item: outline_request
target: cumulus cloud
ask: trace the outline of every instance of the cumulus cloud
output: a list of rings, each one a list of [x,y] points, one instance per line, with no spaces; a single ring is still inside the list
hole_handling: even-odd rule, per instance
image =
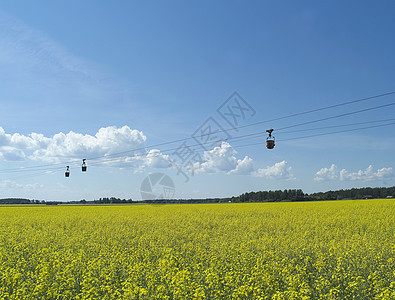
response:
[[[146,137],[141,131],[125,126],[118,128],[114,126],[99,128],[96,134],[92,135],[78,133],[71,131],[68,133],[61,132],[49,137],[44,136],[43,134],[33,133],[25,136],[17,133],[13,134],[7,134],[1,126],[0,129],[0,160],[11,161],[18,161],[29,160],[51,162],[63,162],[70,159],[78,159],[94,157],[99,159],[93,161],[96,166],[127,168],[132,168],[136,174],[141,172],[146,168],[169,168],[171,165],[169,156],[162,153],[157,149],[152,149],[147,152],[145,148]],[[120,153],[120,156],[110,156],[115,153]]]
[[[253,176],[258,177],[263,177],[273,179],[285,179],[290,180],[295,179],[295,178],[291,171],[292,168],[287,166],[287,163],[284,159],[283,161],[276,163],[272,166],[269,166],[265,168],[261,168],[259,169],[255,172],[253,172]]]
[[[198,173],[214,173],[218,172],[223,171],[227,172],[235,168],[236,164],[236,159],[235,155],[236,151],[232,148],[230,144],[226,142],[223,142],[220,147],[215,147],[214,149],[204,152],[204,162],[200,163],[199,162],[195,164],[195,171]]]
[[[237,161],[236,168],[228,172],[229,174],[246,175],[251,174],[254,170],[253,161],[250,157],[246,156],[245,156],[243,160],[239,159]]]
[[[146,138],[142,132],[125,126],[118,128],[114,126],[102,128],[93,136],[76,133],[71,131],[67,134],[61,133],[56,134],[50,139],[41,138],[43,148],[35,150],[31,158],[37,160],[53,160],[57,158],[68,158],[92,156],[102,156],[118,152],[127,151],[131,149],[139,149],[143,148],[146,140]]]
[[[247,156],[246,155],[243,159],[237,158],[237,153],[228,142],[222,142],[221,146],[215,148],[204,152],[203,161],[193,165],[193,171],[197,173],[219,173],[221,172],[230,175],[251,175],[255,177],[263,177],[273,179],[285,179],[289,180],[295,178],[291,171],[291,167],[288,166],[286,161],[279,162],[272,166],[255,170],[253,159]]]
[[[4,147],[0,147],[0,159],[7,161],[24,161],[26,156],[25,157],[25,153],[22,150],[7,146],[2,146]]]
[[[393,176],[392,168],[384,168],[378,169],[375,173],[372,165],[368,165],[370,166],[365,170],[366,171],[360,170],[357,172],[349,172],[343,168],[340,172],[340,180],[347,180],[354,181],[358,180],[363,181],[371,181],[381,179],[394,177]]]
[[[338,171],[338,167],[336,165],[332,164],[330,168],[323,168],[318,171],[315,175],[314,180],[319,181],[339,180],[344,181],[371,181],[394,177],[394,175],[391,167],[383,168],[374,171],[373,166],[369,165],[365,170],[360,170],[356,172],[350,172],[345,169]]]
[[[334,180],[338,179],[338,169],[336,165],[334,164],[332,164],[330,168],[321,168],[316,174],[314,180],[317,181]]]
[[[146,156],[146,164],[148,167],[157,168],[168,168],[170,165],[169,160],[170,162],[170,159],[168,155],[165,155],[158,150],[156,149],[151,149]]]
[[[72,131],[66,134],[61,132],[56,134],[51,137],[46,137],[41,134],[33,133],[27,136],[16,133],[12,135],[5,133],[4,129],[0,127],[0,158],[4,160],[24,160],[27,156],[26,153],[29,153],[28,158],[32,160],[53,162],[64,159],[88,157],[91,156],[104,156],[113,153],[125,151],[132,149],[143,149],[146,141],[146,138],[142,132],[125,126],[118,128],[114,126],[100,128],[94,136],[86,134],[76,133]]]
[[[205,151],[203,157],[203,162],[196,162],[193,166],[193,171],[197,173],[213,173],[224,172],[230,174],[237,174],[244,175],[249,173],[253,170],[253,166],[252,159],[247,156],[245,156],[243,160],[236,158],[237,151],[234,150],[230,144],[226,142],[222,142],[220,146],[208,151]]]
[[[22,135],[18,133],[12,134],[12,135],[5,132],[5,131],[1,126],[0,128],[0,147],[4,148],[13,149],[13,148],[22,150],[27,149],[31,149],[35,147],[35,145],[34,138]]]

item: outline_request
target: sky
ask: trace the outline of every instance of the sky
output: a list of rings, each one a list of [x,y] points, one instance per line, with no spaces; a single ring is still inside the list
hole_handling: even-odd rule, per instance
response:
[[[114,197],[138,200],[158,197],[184,198],[229,197],[252,191],[302,188],[305,193],[357,187],[395,186],[394,132],[395,104],[395,82],[395,25],[393,1],[92,1],[48,1],[20,2],[7,0],[0,3],[0,198],[13,197],[62,201]],[[272,128],[276,142],[275,149],[265,149],[266,130]],[[87,172],[81,172],[82,159],[86,159]],[[378,95],[382,96],[346,104],[348,102]],[[70,177],[65,177],[66,166],[70,166]]]

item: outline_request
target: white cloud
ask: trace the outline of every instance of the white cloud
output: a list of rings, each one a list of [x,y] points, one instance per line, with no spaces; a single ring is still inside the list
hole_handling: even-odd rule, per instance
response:
[[[245,156],[243,160],[238,159],[237,162],[236,168],[228,172],[228,174],[247,175],[251,174],[254,170],[253,161],[250,157],[246,156]]]
[[[270,166],[266,168],[261,168],[257,170],[257,171],[253,173],[253,176],[258,177],[264,177],[272,179],[285,179],[290,180],[295,179],[295,178],[291,171],[291,167],[287,167],[287,163],[284,159],[283,161],[276,163],[272,166]]]
[[[197,173],[215,173],[224,172],[228,174],[234,174],[245,175],[250,173],[253,169],[253,164],[252,159],[247,156],[245,156],[243,160],[236,158],[237,151],[234,150],[230,144],[226,142],[222,142],[220,147],[215,147],[214,149],[204,152],[203,158],[203,162],[196,162],[193,166],[193,171]]]
[[[24,161],[26,156],[25,157],[25,153],[22,150],[7,146],[2,146],[4,147],[0,147],[0,159],[7,161]]]
[[[391,167],[387,168],[384,168],[378,169],[376,173],[375,174],[376,177],[381,178],[389,178],[394,176],[393,172]]]
[[[169,157],[168,155],[165,155],[160,152],[160,150],[154,149],[153,149],[149,151],[146,157],[146,164],[148,167],[157,168],[167,168],[170,166]]]
[[[212,150],[206,151],[204,153],[204,163],[197,163],[195,166],[195,172],[200,173],[204,172],[207,173],[214,173],[222,171],[228,172],[236,167],[237,160],[235,156],[236,151],[232,148],[230,144],[226,142],[222,142],[221,147],[216,147]]]
[[[381,179],[390,178],[394,177],[394,175],[391,167],[383,168],[374,171],[372,164],[365,170],[360,170],[356,172],[350,172],[345,169],[338,171],[338,167],[336,165],[332,164],[330,168],[323,168],[318,171],[315,176],[314,180],[319,181],[339,180],[344,181],[372,181]]]
[[[365,171],[361,170],[357,172],[351,172],[351,173],[344,169],[343,168],[340,172],[340,180],[344,180],[345,181],[347,180],[354,181],[358,180],[363,181],[370,181],[393,177],[393,175],[392,168],[384,168],[378,169],[375,173],[371,164]]]
[[[90,162],[98,166],[126,168],[132,168],[137,174],[147,168],[170,168],[171,166],[169,155],[164,155],[159,149],[152,149],[146,152],[145,145],[147,139],[143,132],[129,127],[125,126],[118,128],[114,126],[100,128],[95,135],[83,134],[71,131],[65,134],[61,132],[48,137],[37,133],[32,133],[26,136],[18,133],[12,134],[7,134],[1,126],[0,129],[0,160],[11,161],[20,161],[27,160],[51,162],[63,162],[74,159],[80,159],[87,158],[89,163],[89,158],[98,158]],[[246,164],[246,161],[238,161],[234,158],[235,162],[234,167],[240,165]],[[112,156],[118,152],[119,155]]]
[[[23,150],[24,149],[29,149],[34,148],[35,144],[34,145],[34,140],[30,137],[22,135],[18,133],[12,134],[7,134],[1,126],[0,128],[0,147],[9,147]]]
[[[77,133],[71,131],[67,134],[59,133],[50,138],[44,138],[39,135],[39,142],[35,144],[41,144],[43,147],[34,151],[30,158],[34,160],[55,161],[61,158],[81,158],[93,156],[104,156],[112,153],[116,153],[126,151],[133,149],[142,149],[145,144],[146,138],[142,132],[125,126],[118,128],[111,126],[110,127],[100,128],[98,132],[93,136],[85,134]]]
[[[286,179],[288,180],[295,179],[291,171],[291,167],[288,166],[285,160],[267,168],[262,168],[255,171],[253,159],[247,156],[242,159],[236,157],[237,153],[228,142],[222,142],[221,146],[205,152],[204,151],[203,162],[193,164],[193,171],[197,173],[218,173],[222,172],[231,175],[251,175],[255,177],[264,177],[272,179]]]
[[[155,168],[157,169],[170,168],[170,157],[162,153],[157,149],[150,149],[147,154],[143,151],[139,153],[133,154],[133,156],[126,156],[116,157],[112,158],[111,156],[107,157],[105,156],[97,161],[93,161],[93,164],[97,166],[110,167],[116,167],[122,169],[129,168],[127,169],[132,169],[134,173],[139,173],[143,172],[145,168]]]
[[[5,133],[4,129],[0,127],[0,158],[4,160],[23,160],[27,157],[32,160],[53,162],[73,158],[82,158],[100,156],[126,151],[133,149],[141,149],[135,153],[142,153],[146,142],[146,138],[142,132],[125,126],[118,128],[114,126],[100,128],[94,136],[86,134],[76,133],[72,131],[66,134],[61,132],[56,134],[51,137],[46,137],[41,134],[33,133],[27,136],[16,133],[12,135]],[[150,164],[156,164],[153,160]]]
[[[314,180],[316,181],[335,180],[339,178],[338,173],[337,166],[334,164],[332,164],[330,168],[322,168],[317,172],[315,177]]]

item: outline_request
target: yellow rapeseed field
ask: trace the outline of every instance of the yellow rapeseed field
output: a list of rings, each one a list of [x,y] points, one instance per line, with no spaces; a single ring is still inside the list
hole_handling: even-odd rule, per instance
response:
[[[65,206],[0,207],[0,299],[395,299],[395,199],[382,200],[336,201],[329,202],[184,205]]]

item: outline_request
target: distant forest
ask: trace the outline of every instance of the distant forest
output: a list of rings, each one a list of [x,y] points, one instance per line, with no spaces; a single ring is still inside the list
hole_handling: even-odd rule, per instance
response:
[[[231,197],[232,202],[268,202],[291,201],[311,201],[332,200],[355,199],[366,199],[394,197],[395,199],[395,187],[391,187],[387,188],[383,187],[372,188],[368,187],[369,188],[355,188],[351,189],[322,192],[307,194],[300,189],[268,191],[253,192],[245,193],[237,197]]]
[[[217,198],[195,199],[160,199],[136,201],[131,199],[122,199],[113,197],[109,198],[101,198],[97,200],[89,201],[84,200],[64,202],[37,200],[32,200],[21,198],[10,198],[0,199],[0,204],[39,204],[54,205],[67,203],[70,204],[109,204],[114,203],[125,204],[138,203],[153,204],[182,203],[216,203],[233,202],[237,203],[254,202],[276,202],[299,201],[318,201],[333,200],[356,199],[391,198],[395,198],[395,186],[393,187],[359,188],[313,193],[309,194],[305,193],[300,189],[294,189],[269,191],[249,192],[229,198]]]

